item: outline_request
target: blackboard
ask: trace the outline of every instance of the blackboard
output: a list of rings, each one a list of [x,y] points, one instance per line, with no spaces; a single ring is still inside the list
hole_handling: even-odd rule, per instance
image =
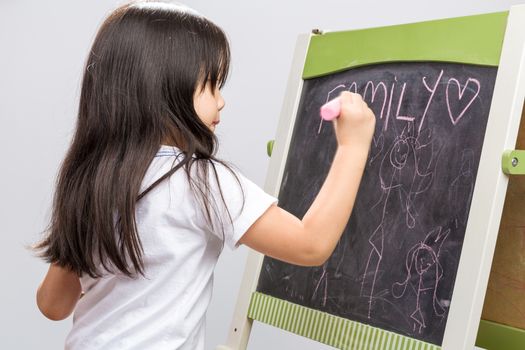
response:
[[[279,193],[279,205],[300,218],[305,214],[324,181],[336,148],[334,132],[331,123],[319,121],[319,107],[345,89],[362,94],[377,116],[376,128],[369,156],[352,215],[343,235],[332,256],[323,266],[313,268],[297,267],[265,256],[257,288],[259,292],[311,308],[439,345],[442,341],[464,236],[496,77],[497,68],[465,64],[434,62],[405,62],[370,65],[304,81],[292,138]]]

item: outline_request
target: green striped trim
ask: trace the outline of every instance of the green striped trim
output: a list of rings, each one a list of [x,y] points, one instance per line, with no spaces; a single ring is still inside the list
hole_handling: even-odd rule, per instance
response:
[[[321,35],[311,36],[303,72],[303,79],[309,79],[361,66],[389,62],[453,62],[478,65],[498,66],[507,22],[508,12],[494,13],[390,26],[348,31],[329,32]]]
[[[253,292],[247,317],[320,342],[340,349],[355,350],[439,350],[442,348],[435,345],[387,331],[358,322],[353,321],[299,305],[270,296],[257,292]]]

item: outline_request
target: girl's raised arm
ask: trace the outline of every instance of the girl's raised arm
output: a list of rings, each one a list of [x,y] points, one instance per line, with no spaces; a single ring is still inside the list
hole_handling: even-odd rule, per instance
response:
[[[275,205],[271,206],[249,229],[241,238],[240,242],[264,254],[293,264],[307,266],[320,265],[326,261],[333,251],[350,217],[366,162],[375,126],[375,118],[373,113],[359,95],[344,91],[341,95],[341,114],[338,119],[334,120],[338,147],[329,172],[322,187],[317,196],[302,220]]]

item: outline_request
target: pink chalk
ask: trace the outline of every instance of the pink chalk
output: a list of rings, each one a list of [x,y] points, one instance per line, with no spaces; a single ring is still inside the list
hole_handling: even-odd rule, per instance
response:
[[[332,120],[338,117],[340,113],[340,98],[338,97],[326,103],[321,107],[320,112],[321,118],[328,121]]]

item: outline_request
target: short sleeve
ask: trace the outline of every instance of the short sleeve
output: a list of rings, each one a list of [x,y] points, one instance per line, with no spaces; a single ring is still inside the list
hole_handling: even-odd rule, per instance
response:
[[[262,216],[267,209],[278,201],[275,197],[268,194],[257,185],[248,179],[235,169],[228,168],[222,164],[214,162],[213,167],[210,171],[210,190],[213,201],[213,205],[216,209],[212,216],[212,232],[222,238],[222,233],[224,233],[225,244],[232,249],[237,248],[239,240],[258,218]]]

